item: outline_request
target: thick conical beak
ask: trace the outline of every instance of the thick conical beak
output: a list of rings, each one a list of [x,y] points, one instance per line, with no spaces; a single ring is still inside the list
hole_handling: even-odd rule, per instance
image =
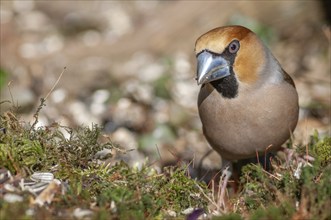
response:
[[[230,75],[230,71],[228,61],[225,60],[222,56],[213,54],[208,51],[203,51],[202,53],[198,54],[197,59],[197,76],[196,78],[198,85],[204,84],[212,81],[217,80]]]

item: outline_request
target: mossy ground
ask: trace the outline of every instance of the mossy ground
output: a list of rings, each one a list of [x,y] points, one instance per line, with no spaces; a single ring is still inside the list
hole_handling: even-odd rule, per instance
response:
[[[74,208],[89,209],[93,211],[92,219],[110,219],[114,218],[125,219],[145,219],[158,218],[162,219],[168,216],[168,212],[173,211],[179,217],[182,211],[190,207],[207,208],[207,200],[202,198],[201,187],[207,192],[207,186],[188,177],[185,167],[168,167],[160,174],[152,167],[146,164],[141,167],[130,167],[122,161],[115,161],[114,155],[110,154],[102,160],[95,157],[96,153],[104,149],[108,149],[112,152],[119,151],[118,147],[113,145],[110,141],[101,141],[101,129],[96,125],[74,129],[61,126],[55,123],[49,126],[36,128],[32,125],[21,121],[14,111],[8,111],[1,115],[0,124],[1,129],[0,136],[0,161],[1,167],[9,171],[16,178],[27,178],[35,171],[52,172],[56,178],[63,182],[62,192],[57,192],[51,203],[41,207],[33,206],[31,202],[35,196],[27,192],[18,192],[23,198],[23,202],[9,203],[4,200],[5,188],[1,185],[0,212],[1,219],[30,219],[71,218]],[[63,130],[70,135],[65,137]]]
[[[222,215],[216,216],[211,214],[216,208],[210,201],[212,192],[205,183],[199,182],[190,178],[186,166],[168,167],[161,172],[157,172],[153,167],[146,164],[139,167],[131,167],[121,161],[116,161],[115,154],[123,152],[109,140],[101,142],[102,136],[101,129],[96,125],[74,129],[62,126],[56,123],[43,127],[36,127],[35,123],[30,124],[20,120],[14,109],[2,114],[0,120],[0,167],[9,171],[13,177],[0,185],[0,219],[63,219],[74,218],[73,211],[78,208],[92,211],[90,215],[83,217],[90,219],[159,219],[170,218],[174,216],[185,218],[183,211],[189,208],[198,208],[204,210],[207,218],[218,219],[331,219],[331,136],[319,139],[317,133],[313,136],[310,144],[306,146],[299,146],[290,150],[293,154],[281,153],[272,161],[272,171],[267,172],[260,165],[250,164],[243,168],[240,180],[240,189],[239,193],[230,197],[227,208]],[[61,189],[56,192],[50,204],[39,206],[32,202],[37,195],[19,189],[18,183],[22,178],[26,179],[36,171],[50,172],[62,182]],[[16,187],[16,192],[23,200],[12,203],[5,200],[4,196],[8,191],[4,184],[10,184]],[[96,158],[96,153],[104,149],[110,149],[108,156],[102,159]],[[38,121],[38,110],[34,119]],[[309,161],[311,157],[315,159]]]

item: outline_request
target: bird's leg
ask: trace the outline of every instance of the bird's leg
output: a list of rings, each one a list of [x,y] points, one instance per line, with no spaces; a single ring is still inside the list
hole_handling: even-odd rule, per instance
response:
[[[224,210],[225,208],[225,195],[228,181],[232,174],[232,165],[231,163],[227,161],[228,162],[222,163],[224,164],[222,169],[222,174],[220,180],[220,184],[221,186],[218,198],[218,203],[219,207],[223,207]]]

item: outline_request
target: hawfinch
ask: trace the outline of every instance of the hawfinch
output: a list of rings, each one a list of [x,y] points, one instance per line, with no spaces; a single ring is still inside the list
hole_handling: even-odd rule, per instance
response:
[[[230,161],[256,157],[259,152],[261,156],[267,151],[277,151],[285,141],[289,139],[297,124],[299,108],[298,103],[298,95],[293,80],[282,68],[276,59],[254,32],[242,26],[226,26],[214,29],[204,34],[197,39],[195,46],[195,50],[197,61],[197,82],[201,87],[198,97],[198,106],[199,114],[203,127],[203,132],[211,147],[220,154],[223,159]]]

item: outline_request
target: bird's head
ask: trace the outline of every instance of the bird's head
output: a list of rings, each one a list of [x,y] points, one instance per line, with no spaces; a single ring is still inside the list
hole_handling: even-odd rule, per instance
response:
[[[197,74],[196,79],[199,86],[210,82],[217,90],[222,90],[222,86],[224,87],[223,92],[225,96],[230,96],[227,98],[232,98],[236,95],[238,83],[254,84],[258,79],[263,67],[265,66],[267,54],[266,49],[260,39],[253,32],[246,28],[241,26],[226,26],[224,27],[216,28],[204,34],[196,40],[195,50],[197,61]]]

